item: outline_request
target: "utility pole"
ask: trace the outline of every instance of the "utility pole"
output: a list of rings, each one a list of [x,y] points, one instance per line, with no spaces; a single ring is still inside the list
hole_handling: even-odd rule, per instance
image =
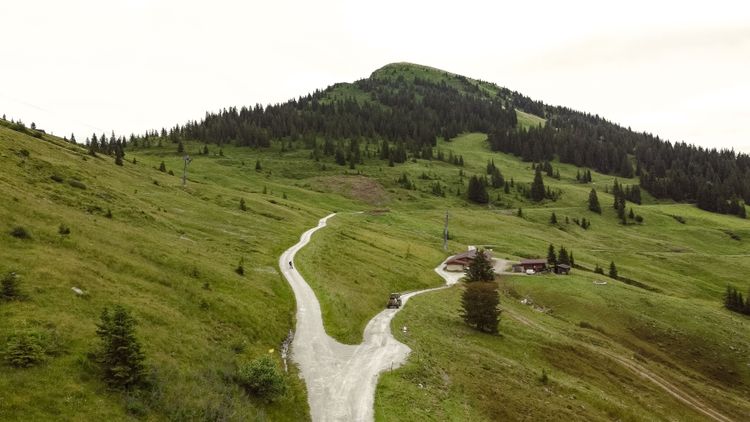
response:
[[[448,227],[449,215],[447,210],[445,216],[444,237],[443,248],[447,253],[448,247]]]
[[[184,161],[184,165],[182,181],[182,186],[185,187],[186,183],[187,172],[187,168],[191,161],[192,161],[192,157],[191,159],[187,154],[183,157]]]

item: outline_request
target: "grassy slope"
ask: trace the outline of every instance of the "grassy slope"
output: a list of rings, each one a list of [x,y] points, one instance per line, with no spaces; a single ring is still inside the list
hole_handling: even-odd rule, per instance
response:
[[[736,218],[706,213],[687,205],[657,203],[646,194],[644,205],[632,207],[645,218],[645,225],[618,226],[610,195],[603,192],[614,178],[594,173],[594,184],[582,185],[575,182],[576,167],[558,164],[563,179],[546,181],[564,192],[560,201],[532,207],[515,194],[499,194],[503,207],[471,207],[456,197],[436,198],[426,193],[431,182],[416,177],[424,172],[454,188],[460,185],[456,168],[437,162],[417,161],[390,169],[369,162],[358,170],[381,181],[390,194],[390,215],[347,216],[300,254],[300,266],[321,297],[328,327],[341,341],[357,342],[366,321],[382,308],[382,298],[399,283],[424,273],[423,285],[441,282],[430,270],[440,260],[428,257],[438,254],[444,209],[451,209],[452,251],[464,250],[466,244],[489,244],[506,257],[543,256],[550,241],[573,250],[579,263],[591,268],[615,260],[623,275],[665,292],[654,293],[615,282],[601,289],[591,283],[602,278],[579,270],[570,278],[542,277],[510,277],[503,301],[557,333],[554,338],[507,317],[502,328],[519,332],[520,337],[507,344],[506,337],[488,338],[465,329],[457,317],[458,289],[419,298],[393,324],[414,326],[405,340],[417,353],[408,366],[385,377],[377,401],[377,417],[384,420],[418,419],[430,414],[435,420],[485,418],[490,419],[527,412],[532,417],[577,417],[638,419],[679,416],[689,419],[697,416],[659,389],[598,354],[579,347],[581,339],[587,344],[604,344],[622,356],[636,356],[650,368],[734,417],[748,410],[748,326],[746,318],[730,314],[720,307],[720,297],[727,282],[747,290],[750,224]],[[437,147],[465,155],[465,174],[481,173],[491,157],[508,178],[527,183],[532,179],[530,165],[507,155],[489,153],[481,134],[469,134]],[[506,384],[515,386],[495,391],[507,400],[481,400],[469,393],[487,385]],[[587,212],[586,201],[592,185],[598,188],[605,213],[601,216]],[[552,311],[549,315],[530,312],[516,304],[517,296],[529,296]],[[414,371],[452,380],[425,393],[417,385],[425,380],[414,375]],[[571,393],[581,401],[586,413],[574,413],[567,398],[550,407],[548,396]],[[423,191],[405,191],[395,187],[395,178],[406,171]],[[566,216],[592,219],[592,227],[587,231],[563,222]],[[403,269],[404,246],[421,244],[432,247],[419,249]],[[551,387],[540,386],[535,380],[544,368],[555,378]],[[554,229],[547,223],[553,210],[562,223]],[[515,368],[511,375],[497,370],[498,361]],[[321,256],[336,256],[335,265],[325,265]],[[515,218],[515,208],[524,207],[525,219]],[[532,359],[517,351],[509,355],[516,347],[536,356]],[[682,215],[688,224],[679,224],[671,215]],[[582,321],[602,331],[579,328]],[[741,241],[732,240],[726,231],[740,235]],[[471,340],[457,346],[455,336]],[[420,406],[401,406],[410,403],[422,403],[429,411]],[[475,356],[466,362],[456,356]],[[409,289],[419,286],[416,282],[402,287]],[[723,398],[716,397],[715,391],[725,391]],[[420,353],[431,357],[422,362]],[[622,181],[635,185],[636,179]]]
[[[280,190],[268,195],[258,194],[264,176],[227,167],[232,158],[196,158],[188,189],[180,189],[178,178],[153,170],[162,157],[139,157],[138,164],[126,162],[124,168],[113,165],[111,157],[89,158],[81,150],[47,136],[44,142],[0,127],[0,222],[0,272],[18,271],[29,301],[0,304],[0,350],[4,348],[5,338],[15,332],[33,330],[59,338],[58,356],[35,368],[16,370],[3,366],[0,381],[0,420],[40,420],[52,417],[113,420],[127,418],[120,395],[107,392],[84,355],[95,347],[95,324],[103,307],[119,302],[132,310],[139,323],[138,331],[151,367],[156,369],[157,386],[151,414],[154,419],[199,418],[233,415],[232,419],[305,419],[306,413],[304,386],[293,376],[291,393],[279,403],[266,405],[248,398],[229,379],[237,362],[277,348],[293,324],[294,303],[291,291],[276,270],[277,256],[334,203],[305,191],[304,204],[282,200]],[[7,235],[11,228],[20,225],[31,231],[32,240],[20,240]],[[232,271],[243,256],[248,270],[244,278]],[[64,240],[56,233],[61,222],[69,226],[72,233]],[[178,168],[179,157],[172,153],[165,157],[169,168]],[[67,183],[74,178],[85,182],[87,190],[75,189]],[[90,294],[85,298],[76,297],[70,287],[82,288]],[[248,212],[240,212],[237,205],[240,195],[247,201]],[[66,180],[58,184],[49,178],[55,173]],[[113,219],[103,217],[107,209],[112,211]],[[20,150],[30,151],[28,159],[19,154]]]
[[[0,342],[14,331],[31,329],[60,334],[61,353],[35,369],[15,370],[2,366],[0,419],[50,418],[127,419],[120,395],[106,392],[83,355],[94,347],[94,324],[102,307],[120,301],[133,309],[151,366],[157,369],[162,392],[156,401],[151,419],[202,417],[231,412],[236,419],[305,419],[304,388],[297,382],[284,402],[268,406],[247,398],[226,378],[238,360],[263,353],[278,344],[293,323],[293,296],[274,268],[277,255],[320,217],[332,211],[391,210],[364,214],[341,213],[298,256],[298,266],[321,298],[326,327],[339,341],[358,342],[365,322],[382,309],[387,293],[441,284],[431,269],[442,259],[441,236],[445,209],[451,211],[451,253],[463,250],[470,244],[492,244],[498,253],[509,258],[544,255],[549,241],[573,250],[578,263],[590,267],[616,261],[621,274],[663,291],[659,294],[616,282],[596,287],[592,282],[603,277],[580,271],[569,277],[512,277],[504,280],[502,336],[485,336],[467,329],[457,316],[460,287],[417,297],[396,318],[394,326],[408,325],[409,334],[397,334],[415,351],[407,365],[383,377],[376,399],[377,420],[496,420],[501,418],[566,419],[695,419],[699,416],[652,385],[591,349],[597,345],[639,362],[738,420],[750,410],[750,323],[721,309],[719,299],[727,282],[747,291],[750,266],[750,225],[747,221],[703,212],[691,206],[656,202],[646,194],[643,206],[633,206],[646,224],[626,227],[617,225],[611,197],[603,191],[613,178],[595,173],[593,186],[575,183],[576,167],[558,164],[562,179],[544,181],[564,192],[560,201],[533,206],[517,194],[492,190],[493,205],[474,207],[455,195],[470,175],[483,173],[487,160],[492,158],[508,179],[529,184],[533,175],[529,163],[488,151],[482,134],[467,134],[437,147],[465,156],[464,177],[454,165],[420,160],[392,168],[373,158],[353,171],[334,165],[329,157],[315,164],[304,149],[281,153],[277,145],[265,151],[225,147],[223,158],[214,145],[210,156],[194,156],[188,189],[180,189],[178,178],[155,171],[161,159],[175,171],[182,167],[174,146],[127,152],[139,162],[115,168],[110,157],[84,160],[81,152],[54,141],[40,141],[0,127],[0,194],[9,199],[1,204],[0,271],[19,271],[30,301],[0,305]],[[591,186],[597,187],[604,215],[588,213],[585,203]],[[33,240],[21,241],[7,236],[8,229],[19,224],[31,229]],[[449,187],[446,198],[433,197],[423,174]],[[528,297],[552,311],[542,314],[518,303],[519,297]],[[401,190],[396,181],[405,171],[417,185],[417,191]],[[588,232],[564,220],[566,216],[592,219]],[[62,221],[72,228],[70,239],[60,240],[55,230]],[[245,257],[247,275],[242,279],[232,271],[240,257]],[[66,184],[74,176],[86,182],[88,189],[80,192]],[[88,299],[76,298],[69,288],[75,285],[91,292]],[[537,379],[543,369],[550,373],[550,385],[541,385]],[[547,221],[554,210],[562,224],[552,228]],[[248,212],[237,210],[240,196],[248,202]],[[48,178],[56,172],[67,181],[59,185]],[[680,224],[669,215],[685,216],[688,224]],[[113,210],[113,220],[102,217],[107,207]],[[514,216],[517,207],[523,207],[525,219]],[[519,114],[519,125],[535,124]],[[263,171],[254,171],[255,159],[262,161]],[[30,159],[18,155],[19,149],[30,150]],[[732,240],[726,231],[738,234],[742,240]],[[200,146],[187,143],[188,153]],[[211,290],[200,287],[208,280]]]

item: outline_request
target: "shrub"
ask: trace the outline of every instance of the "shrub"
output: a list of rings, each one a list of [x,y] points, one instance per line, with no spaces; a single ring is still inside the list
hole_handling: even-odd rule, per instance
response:
[[[33,366],[43,361],[45,356],[44,354],[43,339],[39,333],[30,332],[17,334],[10,337],[7,344],[5,360],[11,365],[18,368],[24,368]]]
[[[549,378],[545,368],[543,369],[540,377],[539,380],[541,384],[546,385],[549,383]]]
[[[237,378],[238,383],[250,394],[272,401],[276,398],[282,396],[286,393],[287,387],[286,379],[278,369],[274,361],[268,355],[263,357],[253,360],[241,366],[238,371]]]
[[[244,258],[242,258],[239,263],[235,271],[237,274],[243,276],[244,274]]]
[[[0,283],[0,298],[7,300],[15,300],[23,298],[19,287],[19,278],[15,272],[11,272],[4,276]]]
[[[72,187],[84,190],[87,189],[87,186],[82,182],[78,180],[73,179],[69,181],[70,186],[72,186]]]
[[[66,225],[63,223],[61,223],[58,229],[58,233],[63,236],[71,234],[70,233],[70,228]]]
[[[50,176],[51,179],[56,182],[61,183],[65,180],[60,176],[56,174],[54,174]]]
[[[18,227],[14,227],[10,232],[10,235],[16,238],[23,239],[30,239],[31,237],[30,232],[29,234],[28,230],[21,226],[16,226]]]

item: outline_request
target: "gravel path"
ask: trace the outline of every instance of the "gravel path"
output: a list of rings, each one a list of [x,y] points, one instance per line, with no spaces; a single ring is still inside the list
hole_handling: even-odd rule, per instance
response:
[[[399,309],[384,309],[367,324],[361,345],[343,345],[327,335],[324,328],[319,303],[313,291],[297,270],[289,266],[296,253],[309,242],[313,233],[326,226],[327,220],[336,214],[332,214],[320,220],[318,225],[302,234],[299,242],[284,252],[279,259],[279,265],[282,273],[293,289],[297,304],[297,318],[296,331],[292,345],[292,358],[299,367],[307,388],[312,421],[372,421],[374,417],[374,396],[379,373],[398,367],[404,363],[411,350],[393,337],[390,331],[390,322]],[[445,286],[402,294],[403,307],[410,298],[418,294],[445,288],[457,282],[464,274],[444,272],[442,263],[434,270],[447,281]],[[388,297],[383,297],[384,305]]]

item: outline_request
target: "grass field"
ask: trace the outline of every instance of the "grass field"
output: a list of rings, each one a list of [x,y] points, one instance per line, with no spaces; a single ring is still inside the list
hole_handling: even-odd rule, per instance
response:
[[[726,415],[741,420],[750,410],[750,319],[726,312],[720,303],[727,282],[746,292],[750,286],[750,222],[705,212],[689,205],[658,202],[644,194],[644,204],[632,208],[645,219],[642,225],[619,226],[608,190],[614,178],[593,172],[594,184],[576,183],[577,167],[554,163],[562,179],[545,178],[545,183],[563,192],[559,201],[532,205],[516,191],[490,190],[491,205],[469,205],[464,198],[468,176],[483,173],[490,158],[515,184],[532,182],[532,166],[513,157],[488,151],[484,134],[466,134],[449,141],[440,140],[436,149],[464,156],[464,168],[437,161],[416,160],[392,167],[370,156],[354,170],[334,164],[329,156],[316,163],[299,145],[283,153],[277,142],[266,150],[211,146],[209,155],[195,154],[203,145],[185,143],[193,159],[186,188],[180,186],[182,159],[171,142],[160,148],[128,150],[124,167],[115,166],[111,157],[89,157],[80,149],[48,136],[41,140],[0,127],[0,246],[0,273],[19,272],[28,301],[0,303],[0,351],[9,335],[21,331],[41,332],[51,339],[47,361],[31,369],[0,368],[0,419],[129,419],[145,413],[147,419],[305,420],[308,416],[303,384],[291,373],[289,394],[271,405],[247,396],[231,378],[238,362],[276,350],[294,323],[294,298],[275,267],[278,255],[325,214],[340,212],[297,256],[297,266],[319,296],[328,333],[346,343],[359,343],[365,323],[383,308],[388,293],[437,286],[443,282],[432,270],[445,256],[441,240],[445,211],[450,212],[450,252],[464,251],[468,245],[491,245],[497,255],[512,259],[545,255],[549,242],[573,251],[577,263],[588,268],[616,261],[620,274],[652,289],[647,290],[577,269],[571,276],[509,277],[501,281],[503,314],[499,336],[482,335],[465,327],[458,316],[460,287],[415,297],[395,319],[394,326],[409,326],[408,334],[398,334],[414,351],[407,365],[383,376],[376,398],[376,420],[590,419],[595,420],[701,419],[699,415],[597,351],[599,347],[636,361],[687,390]],[[147,397],[135,398],[106,390],[87,355],[96,346],[95,324],[103,307],[120,302],[133,311],[157,388]],[[591,188],[598,189],[603,215],[591,214],[585,205]],[[15,225],[28,228],[32,239],[20,240],[8,234]],[[447,189],[445,198],[432,195],[431,186],[438,181]],[[403,189],[396,180],[406,173],[417,189]],[[519,303],[526,296],[548,311],[540,312]],[[571,221],[582,216],[593,222],[585,231]],[[63,238],[57,232],[63,222],[72,232]],[[156,170],[162,160],[175,176]],[[78,298],[71,287],[85,289],[87,296]],[[550,374],[547,385],[539,381],[543,370]],[[70,180],[82,181],[86,189],[72,187]],[[245,276],[234,271],[243,259]],[[519,115],[520,125],[537,121]],[[601,278],[610,281],[604,287],[592,283]],[[560,224],[548,224],[553,211]],[[241,197],[248,210],[238,209]]]

